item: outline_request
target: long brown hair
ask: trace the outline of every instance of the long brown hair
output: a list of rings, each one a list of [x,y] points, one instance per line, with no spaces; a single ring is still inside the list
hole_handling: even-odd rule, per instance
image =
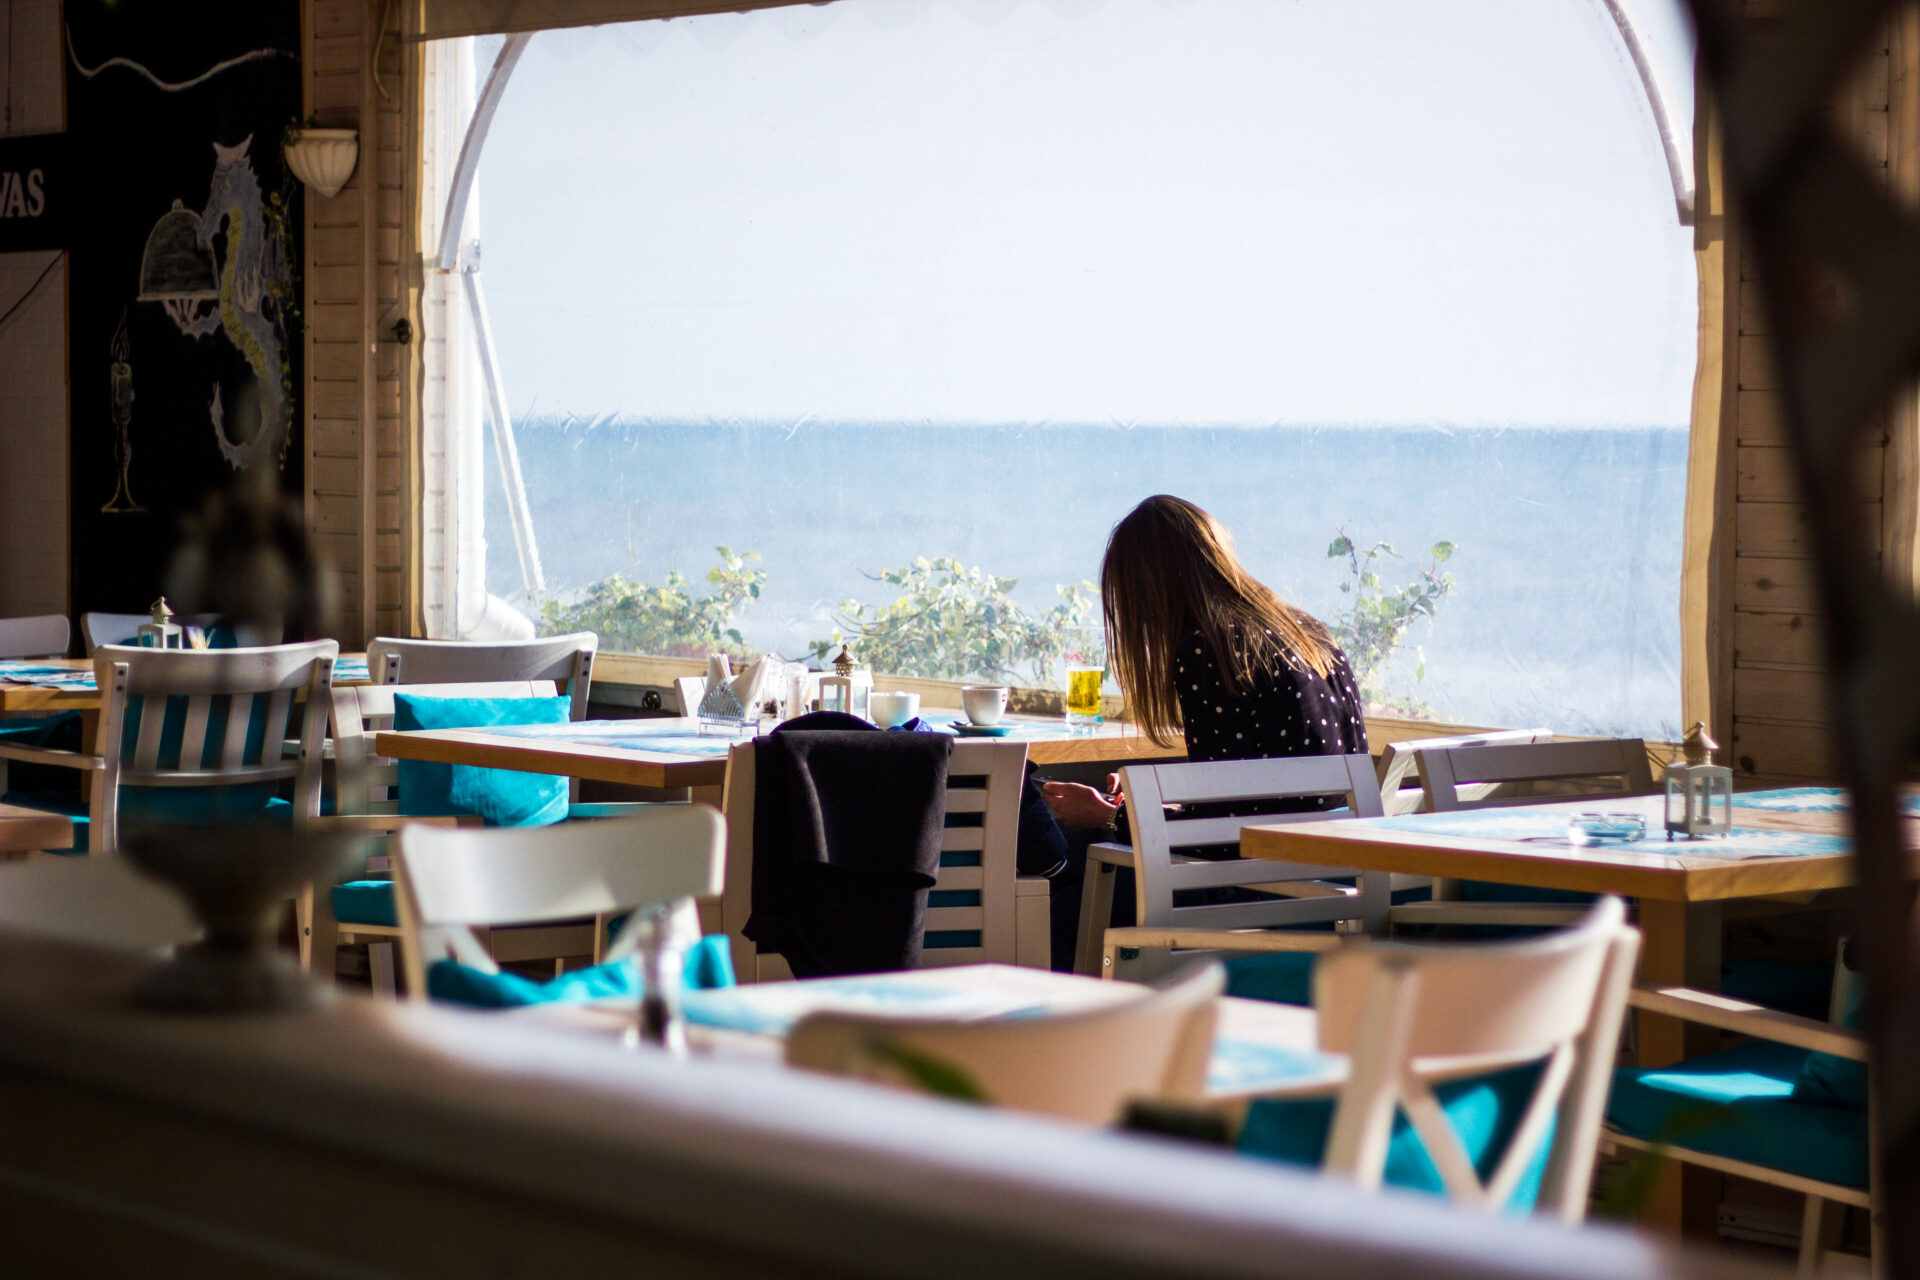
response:
[[[1211,514],[1191,503],[1165,494],[1146,498],[1113,528],[1101,569],[1102,605],[1113,674],[1125,692],[1131,713],[1153,741],[1163,746],[1182,725],[1173,671],[1176,648],[1197,630],[1203,636],[1228,691],[1235,692],[1258,671],[1280,662],[1306,667],[1322,677],[1330,675],[1339,650],[1323,625],[1251,576],[1239,563],[1229,533]]]

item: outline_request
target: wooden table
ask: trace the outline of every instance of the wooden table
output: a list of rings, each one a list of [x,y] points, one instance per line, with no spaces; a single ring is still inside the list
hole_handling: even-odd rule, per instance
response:
[[[690,718],[656,718],[488,729],[389,731],[376,734],[374,751],[384,757],[552,774],[644,787],[719,787],[724,780],[727,747],[743,739],[697,736],[697,721]],[[1013,738],[1027,742],[1029,759],[1039,764],[1183,758],[1184,746],[1160,747],[1130,725],[1106,724],[1093,733],[1068,735],[1058,718],[1010,717],[1005,722],[1017,726]],[[928,711],[928,719],[952,718],[959,713]]]
[[[63,689],[42,684],[11,680],[0,669],[0,715],[8,713],[49,713],[66,711],[97,712],[104,706],[98,688],[92,686],[82,689]],[[93,659],[58,658],[41,660],[6,660],[11,665],[69,669],[80,676],[91,677],[94,670]],[[368,677],[364,674],[365,658],[363,654],[341,654],[341,660],[359,663],[358,670],[348,677],[336,679],[336,683],[344,685],[369,683]]]
[[[73,838],[73,822],[64,815],[0,803],[0,855],[13,855],[48,850],[63,850],[71,847]]]
[[[1719,989],[1723,903],[1729,900],[1841,888],[1853,882],[1845,814],[1835,793],[1810,788],[1736,795],[1735,835],[1731,841],[1665,841],[1661,797],[1592,796],[1571,802],[1395,817],[1246,827],[1240,845],[1245,856],[1355,868],[1363,873],[1397,873],[1624,896],[1637,899],[1642,942],[1638,974],[1641,985]],[[1637,1056],[1642,1065],[1661,1066],[1716,1048],[1717,1033],[1703,1026],[1642,1012],[1637,1021]],[[1631,846],[1572,846],[1565,838],[1567,816],[1584,811],[1638,812],[1647,819],[1650,839]],[[1684,1198],[1674,1170],[1648,1208],[1647,1218],[1674,1227],[1711,1229],[1713,1202],[1698,1174],[1688,1177]],[[1758,848],[1777,841],[1784,855],[1733,859],[1738,841]]]
[[[683,995],[690,1045],[697,1051],[780,1064],[785,1032],[805,1013],[826,1010],[978,1018],[1086,1010],[1142,996],[1140,986],[1006,965],[972,965],[837,978],[765,983]],[[1329,1095],[1346,1079],[1347,1059],[1317,1050],[1317,1017],[1312,1009],[1222,996],[1216,1002],[1218,1021],[1207,1092],[1209,1101],[1224,1103],[1255,1097]],[[624,1036],[637,1020],[634,1000],[582,1005],[534,1005],[516,1011],[510,1016],[603,1037]]]

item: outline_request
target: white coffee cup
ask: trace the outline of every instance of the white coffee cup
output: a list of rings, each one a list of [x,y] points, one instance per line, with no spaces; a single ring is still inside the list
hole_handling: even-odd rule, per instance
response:
[[[964,711],[969,721],[977,726],[994,726],[1001,720],[1009,701],[1009,689],[1005,686],[963,686],[961,693]]]
[[[882,729],[895,728],[914,718],[919,713],[920,695],[916,693],[874,691],[869,698],[869,718]]]

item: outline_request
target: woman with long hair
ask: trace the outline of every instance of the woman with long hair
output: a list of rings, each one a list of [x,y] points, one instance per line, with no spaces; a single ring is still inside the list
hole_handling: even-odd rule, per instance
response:
[[[1164,746],[1183,733],[1188,760],[1209,761],[1367,751],[1362,703],[1346,657],[1323,624],[1254,578],[1239,562],[1228,531],[1211,514],[1183,499],[1158,494],[1140,503],[1112,530],[1101,570],[1102,601],[1111,669],[1126,695],[1129,713],[1155,743]],[[1124,838],[1122,802],[1111,777],[1105,793],[1077,783],[1048,782],[1042,792],[1075,853],[1052,879],[1055,962],[1070,965],[1087,838]],[[1334,807],[1328,798],[1235,807],[1233,816]]]

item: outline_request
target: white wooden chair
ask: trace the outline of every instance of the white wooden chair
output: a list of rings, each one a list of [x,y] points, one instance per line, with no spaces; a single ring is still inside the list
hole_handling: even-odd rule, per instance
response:
[[[197,940],[201,930],[183,898],[170,887],[134,868],[116,853],[83,858],[53,857],[0,865],[0,929],[114,949],[151,952]]]
[[[1238,817],[1189,817],[1164,806],[1338,796],[1347,799],[1347,816],[1380,816],[1381,804],[1371,756],[1354,754],[1126,767],[1122,772],[1133,845],[1099,844],[1089,850],[1082,899],[1075,970],[1084,974],[1113,976],[1121,950],[1169,953],[1172,949],[1319,950],[1335,940],[1326,933],[1260,933],[1291,926],[1353,921],[1370,930],[1383,927],[1390,904],[1385,876],[1361,876],[1355,885],[1327,883],[1354,873],[1338,867],[1295,865],[1256,859],[1205,860],[1182,853],[1185,848],[1237,843],[1244,825],[1334,820],[1344,815],[1322,811]],[[1109,930],[1116,872],[1124,866],[1134,870],[1138,925]],[[1256,888],[1266,896],[1258,902],[1176,907],[1175,892],[1222,887]],[[1140,976],[1171,964],[1170,954],[1139,966]]]
[[[1420,752],[1470,746],[1501,745],[1518,745],[1549,740],[1553,734],[1549,728],[1491,731],[1388,743],[1378,758],[1377,768],[1383,811],[1388,816],[1419,811],[1427,808],[1427,795],[1417,773],[1417,757]],[[1463,798],[1477,800],[1491,795],[1498,784],[1485,784],[1463,791]]]
[[[1608,795],[1639,796],[1655,792],[1645,744],[1642,739],[1602,739],[1419,749],[1414,756],[1430,811],[1441,812],[1497,806],[1551,803],[1568,799],[1568,794],[1543,794],[1537,789],[1541,783],[1592,784],[1610,780],[1614,785],[1594,798],[1603,805]],[[1459,881],[1436,880],[1432,904],[1409,904],[1398,920],[1403,923],[1544,925],[1566,923],[1578,917],[1585,907],[1517,902],[1488,902],[1458,907],[1462,891]],[[1510,794],[1516,788],[1526,788],[1527,795]]]
[[[597,639],[593,632],[580,632],[525,641],[477,642],[377,637],[368,643],[367,656],[371,681],[377,685],[483,683],[518,681],[551,681],[563,686],[571,701],[571,720],[586,719]]]
[[[96,853],[118,847],[119,789],[124,786],[171,788],[231,787],[294,781],[296,813],[316,805],[330,681],[338,643],[330,640],[301,644],[222,650],[163,650],[103,645],[95,654],[95,674],[104,701],[98,730],[101,754],[0,744],[0,758],[61,765],[89,772],[89,850]],[[177,698],[182,711],[178,749],[162,741],[170,705]],[[282,752],[282,741],[289,736],[299,740],[299,756],[289,761]],[[126,743],[127,727],[136,713],[140,720],[136,738]],[[217,739],[209,730],[220,725]]]
[[[24,617],[0,618],[0,659],[25,659],[59,657],[65,656],[70,640],[70,623],[64,615],[41,615]]]
[[[396,837],[394,852],[402,959],[410,997],[426,999],[426,966],[441,953],[487,972],[498,972],[498,961],[483,939],[490,926],[566,921],[589,915],[603,922],[615,913],[670,902],[691,915],[692,899],[721,893],[725,863],[725,834],[723,818],[707,805],[663,806],[630,818],[538,828],[462,829],[408,825]],[[630,954],[640,932],[637,912],[609,946],[597,940],[593,955],[596,963]],[[604,939],[605,929],[596,925],[596,939]]]
[[[1584,1216],[1613,1059],[1639,941],[1618,898],[1603,898],[1571,929],[1517,942],[1432,946],[1364,943],[1340,948],[1322,957],[1316,969],[1314,989],[1321,1050],[1348,1055],[1352,1069],[1338,1096],[1322,1168],[1369,1191],[1380,1187],[1396,1116],[1404,1112],[1456,1204],[1492,1213],[1505,1208],[1544,1144],[1551,1143],[1537,1210],[1574,1224]],[[1441,1082],[1534,1062],[1544,1063],[1535,1090],[1491,1177],[1482,1181],[1432,1089]]]
[[[1869,1211],[1873,1254],[1883,1259],[1884,1212],[1877,1184],[1877,1163],[1869,1157],[1866,1189],[1714,1150],[1714,1128],[1695,1126],[1657,1141],[1644,1134],[1629,1134],[1610,1120],[1602,1139],[1607,1144],[1659,1155],[1803,1194],[1805,1198],[1798,1273],[1809,1280],[1822,1275],[1829,1253],[1837,1243],[1842,1221],[1834,1209],[1850,1205]],[[1842,1024],[1858,979],[1843,962],[1835,962],[1829,1021],[1824,1022],[1764,1008],[1722,995],[1683,988],[1634,989],[1629,1002],[1637,1008],[1753,1038],[1733,1053],[1743,1053],[1760,1042],[1867,1064],[1870,1058],[1863,1032]],[[1779,1080],[1757,1061],[1743,1060],[1722,1067],[1745,1082]],[[1705,1059],[1689,1059],[1662,1070],[1673,1077],[1710,1076],[1716,1069]],[[1750,1130],[1765,1122],[1742,1113],[1742,1098],[1722,1095],[1733,1111],[1728,1126]],[[1855,1120],[1843,1108],[1802,1104],[1827,1123]],[[1757,1096],[1763,1112],[1779,1118],[1777,1094],[1768,1089]],[[1874,1129],[1870,1108],[1857,1112],[1857,1124],[1870,1143]],[[1781,1135],[1773,1151],[1805,1154],[1788,1132]],[[1781,1054],[1790,1072],[1797,1055]]]
[[[943,837],[943,860],[932,895],[961,893],[977,897],[977,905],[929,905],[926,923],[927,934],[979,934],[978,944],[930,945],[923,952],[922,967],[980,963],[1005,963],[1043,969],[1050,967],[1048,881],[1039,877],[1019,877],[1016,866],[1018,817],[1027,748],[1021,742],[968,740],[955,742],[949,766],[947,813],[980,815],[979,826],[946,826]],[[743,983],[791,978],[785,958],[760,952],[742,933],[751,911],[752,890],[755,763],[753,743],[736,744],[729,752],[724,798],[728,829],[727,887],[722,904],[722,926],[730,941],[736,974]]]
[[[1112,1124],[1132,1099],[1198,1100],[1202,1095],[1214,1038],[1215,1000],[1222,990],[1221,970],[1211,964],[1161,991],[1142,990],[1139,998],[1091,1010],[1020,1018],[966,1020],[823,1012],[806,1015],[791,1030],[784,1045],[787,1064],[821,1072],[913,1087],[898,1067],[900,1049],[958,1068],[993,1104],[1090,1124]]]

